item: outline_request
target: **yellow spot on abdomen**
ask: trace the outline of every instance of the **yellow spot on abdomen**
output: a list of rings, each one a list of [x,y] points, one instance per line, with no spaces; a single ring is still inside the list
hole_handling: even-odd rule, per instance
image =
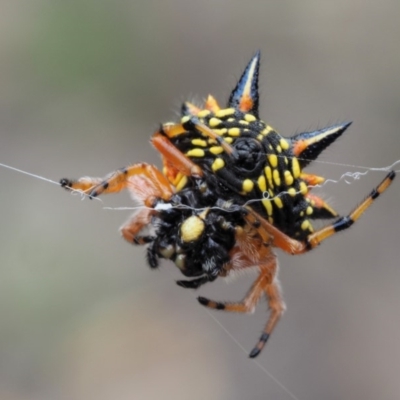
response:
[[[209,115],[210,113],[210,111],[208,110],[204,110],[200,111],[197,115],[199,118],[203,118]]]
[[[209,149],[209,150],[212,154],[216,155],[220,154],[224,151],[222,147],[220,146],[214,146]]]
[[[272,171],[270,166],[266,166],[268,167],[265,167],[264,171],[268,181],[268,186],[272,188],[274,187],[274,185],[272,179]]]
[[[280,186],[281,185],[281,181],[279,171],[276,169],[274,169],[273,172],[273,179],[276,185],[276,186]]]
[[[235,110],[234,108],[226,108],[228,109],[223,109],[218,111],[215,113],[216,117],[221,118],[226,117],[226,116],[234,114]]]
[[[205,153],[203,149],[200,149],[197,148],[190,150],[185,154],[189,157],[204,157]]]
[[[226,133],[227,131],[227,129],[225,128],[221,128],[223,129],[213,129],[213,132],[218,135],[222,135]]]
[[[293,157],[292,160],[292,169],[293,175],[295,179],[299,177],[301,172],[300,166],[297,158],[295,157]]]
[[[191,119],[191,116],[184,116],[183,118],[182,116],[181,123],[183,124],[187,122]]]
[[[180,230],[181,232],[181,237],[182,241],[187,242],[196,241],[194,240],[200,239],[199,238],[203,232],[205,227],[205,225],[204,221],[197,216],[192,216],[188,218],[182,223]]]
[[[242,184],[242,188],[244,192],[248,192],[247,193],[252,191],[254,186],[254,182],[253,181],[249,179],[245,179]]]
[[[307,194],[308,190],[308,188],[306,184],[304,183],[306,182],[301,181],[299,187],[300,185],[300,190],[299,190],[302,195],[303,195]]]
[[[267,191],[266,190],[266,180],[264,175],[261,175],[258,179],[258,181],[257,181],[259,189],[263,192]]]
[[[205,147],[207,146],[207,142],[205,140],[201,139],[194,139],[190,142],[194,145],[197,146]]]
[[[306,210],[306,214],[309,215],[311,215],[313,212],[313,208],[310,206],[308,206]]]
[[[216,158],[211,167],[214,172],[224,167],[225,165],[225,163],[223,159],[219,158]]]
[[[262,202],[266,210],[268,215],[271,216],[273,214],[273,210],[271,202],[271,200],[267,199],[262,199]]]
[[[301,225],[301,229],[304,230],[308,230],[312,232],[313,230],[313,228],[309,220],[307,219],[303,221]]]
[[[251,122],[255,121],[256,119],[256,117],[254,115],[250,114],[246,114],[244,118],[245,118],[246,121]]]
[[[236,136],[235,137],[240,135],[240,129],[236,127],[234,128],[232,128],[228,129],[228,135],[232,136]]]
[[[221,124],[222,121],[219,119],[214,117],[209,120],[209,126],[212,128],[216,127]]]
[[[286,140],[282,138],[281,140],[280,138],[280,146],[281,146],[283,150],[288,150],[289,148],[289,142]]]
[[[268,160],[272,168],[273,166],[273,168],[277,167],[278,161],[277,155],[274,154],[270,154],[266,157],[268,157]]]
[[[274,202],[278,208],[281,208],[279,209],[283,208],[283,203],[280,197],[275,197],[274,200]]]
[[[291,186],[293,184],[294,180],[292,174],[289,172],[291,171],[285,170],[284,175],[285,182],[287,186]]]
[[[296,190],[293,188],[289,188],[288,191],[289,195],[293,197],[297,194]]]

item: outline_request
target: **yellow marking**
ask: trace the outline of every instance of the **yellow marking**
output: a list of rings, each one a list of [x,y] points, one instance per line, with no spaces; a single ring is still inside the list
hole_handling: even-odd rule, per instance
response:
[[[304,211],[301,211],[300,214],[301,217],[305,216],[304,215]]]
[[[304,183],[306,182],[301,181],[299,187],[300,185],[300,189],[299,190],[302,195],[304,195],[308,192],[308,188],[306,184]]]
[[[247,193],[252,191],[254,186],[254,182],[253,181],[249,179],[245,179],[242,184],[242,188],[244,192],[248,192]]]
[[[278,164],[278,159],[276,155],[274,154],[271,154],[267,155],[269,163],[272,166],[270,167],[276,168]]]
[[[217,141],[214,139],[210,139],[212,138],[208,139],[208,144],[212,144],[210,145],[214,144],[217,144]]]
[[[222,123],[222,121],[220,119],[213,117],[209,120],[209,126],[212,128],[216,127]]]
[[[180,180],[176,186],[176,190],[179,191],[181,190],[185,187],[188,182],[188,180],[187,176],[183,176]]]
[[[289,195],[293,197],[297,194],[296,190],[293,188],[289,188],[288,191]]]
[[[244,120],[240,120],[239,123],[242,125],[249,125],[249,122],[248,122]]]
[[[261,134],[265,136],[269,134],[270,130],[267,129],[269,128],[266,128],[262,130],[261,133]]]
[[[256,121],[256,117],[254,115],[250,114],[246,114],[245,116],[245,120],[249,122],[251,122]]]
[[[285,155],[284,160],[285,164],[288,165],[288,159]]]
[[[273,172],[273,179],[276,185],[276,186],[280,186],[281,185],[281,181],[279,173],[280,172],[276,169],[274,169]]]
[[[260,133],[257,137],[257,140],[262,141],[263,139],[263,137]]]
[[[281,146],[283,150],[288,150],[290,146],[288,141],[282,138],[280,140],[280,146]]]
[[[205,153],[203,149],[198,148],[196,148],[194,149],[190,150],[185,154],[189,157],[204,157]]]
[[[282,149],[280,145],[277,145],[276,150],[279,154],[280,153],[282,152]]]
[[[268,189],[268,191],[270,198],[273,198],[274,197],[274,193],[272,189]]]
[[[231,137],[225,137],[224,140],[225,141],[230,144],[233,142],[233,138]]]
[[[313,208],[310,206],[308,206],[306,210],[306,214],[309,215],[311,215],[313,212]]]
[[[218,135],[222,135],[226,133],[227,132],[227,128],[224,128],[220,129],[213,129],[213,132]]]
[[[234,122],[235,120],[235,118],[228,118],[227,121],[230,122]]]
[[[208,137],[213,139],[217,139],[219,137],[218,136],[214,131],[204,124],[198,123],[197,125],[196,123],[196,128],[204,135]],[[227,143],[223,141],[220,144],[228,154],[232,154],[233,150],[233,148]]]
[[[240,136],[240,129],[236,127],[234,128],[232,128],[228,129],[228,135],[233,136],[235,137]]]
[[[209,115],[210,113],[210,111],[208,110],[204,110],[200,111],[197,115],[199,118],[203,118]]]
[[[234,108],[226,108],[228,109],[223,109],[218,111],[215,113],[216,117],[221,118],[223,118],[229,115],[230,115],[234,114],[235,110]]]
[[[244,128],[243,131],[245,132],[249,132],[250,130],[246,128]]]
[[[258,179],[258,181],[257,181],[259,189],[263,192],[265,192],[267,189],[266,184],[266,180],[264,175],[261,175]]]
[[[205,147],[207,146],[207,142],[205,140],[201,139],[194,139],[190,142],[194,145],[197,146]]]
[[[217,155],[223,152],[225,150],[220,146],[214,146],[209,149],[209,150],[212,154]]]
[[[293,157],[292,160],[292,170],[294,178],[297,179],[300,175],[301,171],[299,163],[297,158],[295,157]]]
[[[224,160],[220,158],[216,158],[211,167],[214,172],[224,167],[225,165],[225,164]]]
[[[279,209],[283,208],[283,203],[280,197],[275,197],[274,200],[274,202],[278,208],[281,208]]]
[[[269,223],[273,224],[274,221],[272,217],[269,217],[268,220]]]
[[[269,145],[269,149],[273,151],[274,150],[271,144]]]
[[[274,187],[272,179],[272,172],[271,167],[267,166],[268,167],[265,167],[264,171],[268,181],[268,186],[272,188]]]
[[[313,229],[310,223],[310,221],[306,219],[306,220],[303,221],[301,225],[301,229],[304,230],[310,230],[312,233]]]
[[[197,216],[193,215],[195,216],[191,216],[185,220],[182,224],[180,229],[181,233],[181,237],[182,241],[186,242],[190,242],[199,239],[205,228],[205,224],[203,220]]]
[[[271,202],[269,199],[262,199],[262,202],[266,210],[268,215],[270,216],[273,215],[273,210]]]
[[[294,180],[292,174],[289,172],[291,171],[285,170],[284,175],[285,182],[287,186],[291,186],[293,184]]]
[[[181,123],[183,124],[187,122],[191,119],[191,116],[185,116],[181,119]]]

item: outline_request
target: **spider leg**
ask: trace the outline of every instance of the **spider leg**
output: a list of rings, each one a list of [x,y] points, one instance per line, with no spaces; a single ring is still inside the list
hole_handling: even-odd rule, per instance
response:
[[[280,248],[290,254],[301,254],[311,250],[320,244],[320,243],[336,233],[349,228],[352,224],[356,222],[367,209],[371,206],[375,199],[389,187],[395,177],[395,172],[391,171],[379,185],[374,189],[371,192],[360,205],[355,208],[348,216],[341,217],[334,222],[309,235],[307,239],[303,242],[293,239],[285,234],[276,227],[270,223],[257,213],[249,208],[245,208],[246,215],[244,217],[249,224],[258,229],[263,229],[270,236],[272,245]]]
[[[120,228],[121,234],[125,240],[131,243],[138,245],[144,245],[149,243],[153,241],[153,236],[145,235],[147,236],[139,236],[138,234],[144,227],[150,223],[153,212],[151,209],[142,209],[129,220]]]
[[[374,189],[371,192],[362,203],[357,206],[349,215],[339,218],[334,222],[309,235],[307,239],[305,251],[311,250],[320,244],[320,243],[336,233],[349,228],[354,223],[358,220],[361,216],[372,204],[377,197],[381,194],[390,186],[396,175],[394,171],[391,171],[379,185]]]
[[[106,177],[102,181],[98,178],[91,178],[85,177],[75,181],[74,180],[62,179],[60,182],[63,187],[68,187],[69,189],[82,190],[90,195],[90,197],[96,197],[102,194],[119,192],[124,189],[132,185],[132,178],[139,175],[143,181],[144,180],[152,185],[148,191],[152,192],[157,191],[161,198],[167,199],[173,194],[170,184],[164,175],[154,166],[144,163],[140,163],[119,169]]]
[[[270,315],[266,325],[260,338],[257,344],[250,353],[249,356],[251,358],[258,356],[261,351],[264,347],[268,339],[276,325],[286,308],[281,296],[280,288],[278,280],[274,279],[271,283],[265,286],[265,293],[268,300],[268,304],[270,311]]]
[[[265,264],[260,264],[260,274],[250,289],[243,301],[239,302],[218,302],[202,297],[198,297],[198,301],[203,305],[207,307],[219,310],[238,312],[245,313],[253,312],[262,295],[265,294],[268,300],[268,305],[270,310],[270,314],[266,325],[258,342],[249,355],[252,359],[260,353],[263,348],[285,309],[285,305],[281,297],[279,283],[275,276],[277,267],[275,257],[272,260]]]
[[[210,277],[207,275],[191,280],[180,280],[176,281],[177,285],[181,287],[186,288],[196,289],[203,285],[216,279],[216,277]]]
[[[264,291],[266,286],[271,280],[271,273],[266,267],[265,269],[261,269],[261,273],[253,284],[249,291],[245,297],[241,302],[218,302],[208,299],[204,297],[198,297],[198,301],[203,305],[207,307],[219,310],[229,311],[236,312],[245,313],[249,313],[253,312],[258,302]]]

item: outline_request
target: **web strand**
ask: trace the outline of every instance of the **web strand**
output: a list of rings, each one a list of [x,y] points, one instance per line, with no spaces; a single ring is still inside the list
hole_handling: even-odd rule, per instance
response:
[[[365,171],[346,172],[337,179],[327,179],[321,184],[307,187],[310,188],[321,188],[330,183],[334,183],[336,184],[343,180],[348,184],[352,183],[346,179],[348,178],[357,180],[366,175],[371,171],[376,172],[388,172],[393,169],[396,165],[400,164],[400,160],[395,161],[391,165],[383,167],[369,167],[349,164],[330,162],[332,161],[312,160],[298,158],[299,160],[308,161],[312,161],[315,163],[322,163],[336,166],[362,169]],[[0,163],[0,167],[20,173],[61,187],[61,184],[48,178],[8,165]],[[249,200],[242,205],[245,206],[252,203],[259,202],[266,199],[271,200],[275,198],[290,193],[283,191],[285,192],[280,192],[275,196],[271,197],[268,192],[264,192],[262,198]],[[150,208],[143,205],[138,206],[122,207],[103,207],[104,210],[121,211],[131,211]],[[77,190],[66,186],[64,187],[69,190],[72,195],[80,194],[82,200],[86,198],[94,199],[103,203],[104,203],[100,198],[91,196],[81,190]],[[202,211],[202,209],[197,209],[184,205],[173,206],[169,204],[159,204],[160,209],[182,208],[191,209],[197,211]],[[210,209],[219,209],[226,212],[228,211],[219,207],[207,207]],[[400,170],[394,170],[398,173]],[[284,156],[278,155],[279,158]],[[300,192],[296,192],[298,195]]]
[[[313,160],[314,163],[320,163],[343,167],[365,170],[362,172],[358,171],[354,172],[346,172],[340,176],[337,180],[333,179],[326,179],[323,184],[312,186],[313,187],[322,187],[329,183],[338,183],[343,180],[348,184],[352,183],[348,179],[358,180],[362,177],[366,175],[371,171],[376,172],[387,172],[391,170],[400,163],[400,159],[390,165],[385,167],[369,167],[326,161]],[[276,378],[260,363],[256,360],[252,360],[252,362],[271,379],[287,394],[294,400],[300,400],[287,387]],[[61,187],[61,184],[48,178],[22,170],[6,164],[0,163],[0,167],[44,181]],[[247,352],[245,348],[223,325],[208,309],[204,310],[225,333],[243,352],[247,354]],[[102,207],[106,210],[119,210],[123,211],[150,208],[145,206],[138,206],[136,207]],[[273,200],[274,197],[271,197],[266,191],[261,199],[253,199],[246,202],[244,206],[248,204],[266,199]],[[92,197],[80,190],[75,190],[68,187],[72,194],[79,194],[82,196],[82,200],[87,197]],[[180,208],[193,208],[183,205],[173,206],[169,204],[160,204],[161,209],[166,209],[175,207]],[[288,192],[281,192],[276,197]],[[103,202],[98,198],[93,199]],[[224,212],[228,211],[221,208]],[[300,159],[300,160],[309,161],[309,160]],[[398,169],[394,172],[400,172]],[[215,209],[220,207],[211,207]],[[195,297],[193,293],[190,294]]]

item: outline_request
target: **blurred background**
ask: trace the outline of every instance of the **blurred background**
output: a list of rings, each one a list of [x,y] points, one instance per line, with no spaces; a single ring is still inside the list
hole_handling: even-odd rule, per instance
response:
[[[365,2],[360,0],[327,2],[312,1],[246,2],[236,0],[117,2],[101,0],[3,0],[0,17],[0,162],[58,181],[61,177],[102,176],[115,169],[140,160],[161,165],[148,140],[160,123],[175,119],[182,100],[201,101],[211,92],[223,105],[246,64],[257,49],[262,51],[260,116],[285,135],[353,119],[350,130],[322,156],[308,171],[336,180],[346,171],[366,171],[362,168],[329,164],[334,163],[383,168],[400,158],[400,30],[398,1]],[[165,262],[157,272],[146,267],[144,249],[130,246],[121,239],[118,230],[131,213],[103,208],[132,205],[127,193],[103,198],[103,202],[84,200],[63,191],[57,186],[0,167],[0,400],[87,399],[291,399],[290,395],[246,356],[257,340],[267,318],[265,301],[252,316],[212,313],[240,347],[197,301],[192,293],[174,285],[179,276],[173,264]],[[258,361],[299,399],[400,399],[400,317],[399,218],[400,179],[352,229],[331,239],[304,257],[279,254],[281,280],[288,310]],[[386,174],[372,170],[360,180],[327,184],[320,192],[340,213],[348,213]],[[195,292],[217,300],[239,300],[250,286],[253,277],[244,277],[228,285],[222,279]]]

